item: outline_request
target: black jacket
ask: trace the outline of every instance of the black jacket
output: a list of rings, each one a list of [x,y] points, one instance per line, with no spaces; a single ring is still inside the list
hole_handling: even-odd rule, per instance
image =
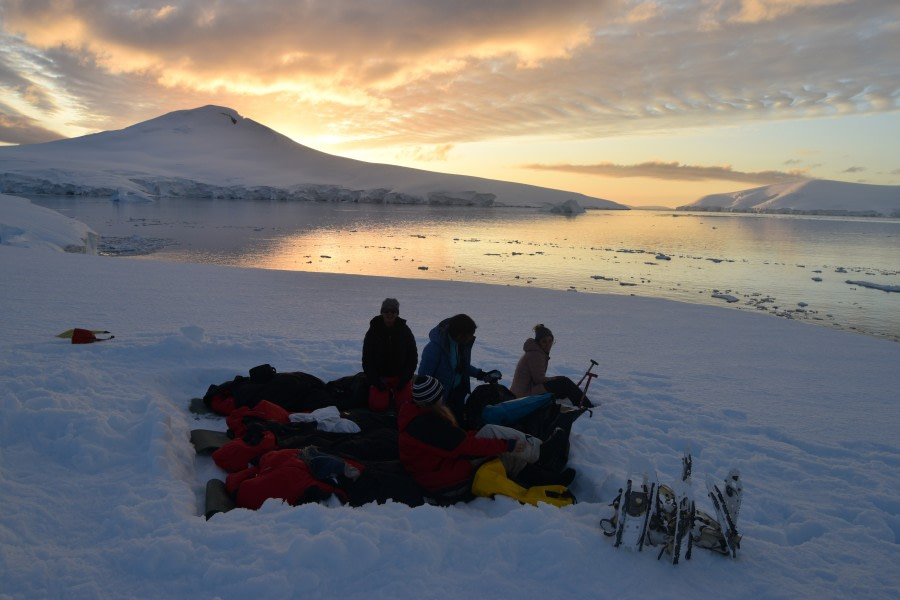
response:
[[[395,376],[399,378],[401,382],[409,381],[413,378],[418,362],[418,354],[415,338],[404,319],[397,317],[393,327],[386,327],[380,314],[371,319],[369,328],[365,336],[363,345],[362,362],[363,370],[370,385],[374,385],[383,377]]]

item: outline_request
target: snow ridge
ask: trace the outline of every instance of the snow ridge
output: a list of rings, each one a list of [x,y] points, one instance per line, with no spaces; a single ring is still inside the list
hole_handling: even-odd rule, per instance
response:
[[[812,214],[842,216],[900,217],[900,186],[873,185],[824,180],[804,180],[727,193],[707,195],[688,205],[679,206],[676,210],[719,212],[744,212],[774,214]]]

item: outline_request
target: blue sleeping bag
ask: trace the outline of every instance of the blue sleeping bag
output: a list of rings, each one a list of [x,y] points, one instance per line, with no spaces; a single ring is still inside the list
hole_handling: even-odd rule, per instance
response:
[[[552,393],[531,396],[505,401],[497,404],[485,406],[482,411],[482,419],[486,424],[503,425],[508,425],[521,419],[535,411],[551,404],[554,397]]]

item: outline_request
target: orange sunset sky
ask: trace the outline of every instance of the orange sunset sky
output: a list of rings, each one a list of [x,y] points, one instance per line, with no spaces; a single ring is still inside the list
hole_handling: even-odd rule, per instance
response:
[[[894,0],[566,0],[176,1],[0,0],[0,144],[29,144],[124,127],[168,112],[211,104],[227,106],[310,147],[350,158],[555,187],[632,205],[678,206],[710,193],[727,192],[807,177],[877,184],[900,185],[900,2]]]

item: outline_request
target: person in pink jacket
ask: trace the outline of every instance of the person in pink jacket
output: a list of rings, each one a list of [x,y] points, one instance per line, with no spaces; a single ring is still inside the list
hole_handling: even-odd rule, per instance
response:
[[[574,406],[594,407],[592,403],[585,397],[582,405],[583,392],[572,380],[564,376],[547,377],[547,373],[550,357],[550,351],[555,341],[552,331],[543,324],[534,325],[534,337],[526,340],[523,345],[524,354],[520,358],[517,364],[510,390],[518,398],[542,394],[549,392],[560,398],[568,398]]]

